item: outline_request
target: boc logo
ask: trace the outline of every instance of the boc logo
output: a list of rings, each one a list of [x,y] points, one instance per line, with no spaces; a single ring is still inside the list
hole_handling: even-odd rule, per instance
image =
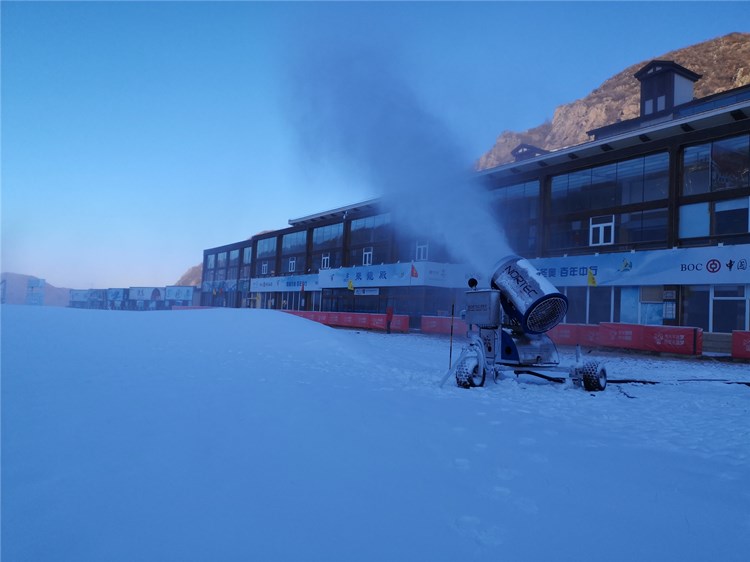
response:
[[[721,268],[721,263],[719,260],[715,259],[710,259],[706,264],[706,270],[710,273],[717,273]]]

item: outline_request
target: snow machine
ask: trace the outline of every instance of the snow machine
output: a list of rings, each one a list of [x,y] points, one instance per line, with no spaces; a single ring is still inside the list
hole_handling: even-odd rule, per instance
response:
[[[469,279],[470,290],[466,294],[466,309],[460,314],[469,326],[468,336],[469,341],[442,381],[453,375],[459,388],[483,387],[488,376],[495,380],[506,372],[536,376],[554,382],[570,382],[589,391],[603,391],[607,383],[607,374],[604,366],[595,361],[582,361],[579,346],[577,350],[575,364],[568,367],[561,366],[556,346],[546,333],[564,319],[568,306],[567,297],[561,293],[526,260],[517,256],[509,256],[497,263],[491,279],[490,289],[477,289],[477,279]]]

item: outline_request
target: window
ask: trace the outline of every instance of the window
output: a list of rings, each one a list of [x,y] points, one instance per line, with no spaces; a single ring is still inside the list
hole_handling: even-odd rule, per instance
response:
[[[369,266],[367,265],[372,265],[373,257],[373,248],[371,247],[367,247],[363,249],[363,254],[362,265]]]
[[[225,268],[227,264],[227,254],[226,252],[222,252],[218,254],[217,255],[217,267],[220,268]]]
[[[749,187],[750,149],[750,134],[712,142],[712,160],[711,175],[712,191],[744,187]]]
[[[598,324],[602,322],[610,322],[612,313],[612,287],[589,287],[589,324]]]
[[[609,245],[614,243],[614,215],[607,215],[603,216],[590,218],[590,234],[589,245],[593,246],[604,245]]]
[[[669,153],[663,152],[636,159],[636,161],[643,161],[643,201],[653,201],[668,198],[669,176]]]
[[[326,248],[332,248],[341,247],[343,243],[343,223],[338,223],[316,228],[313,231],[313,250],[318,250]]]
[[[666,199],[668,195],[669,177],[669,156],[667,152],[661,152],[645,156],[551,177],[551,203],[550,211],[553,216],[579,212],[586,209],[606,209],[623,205]]]
[[[389,240],[390,234],[390,230],[388,226],[390,222],[390,213],[383,214],[357,219],[351,221],[351,234],[350,245],[356,245]]]
[[[566,316],[566,323],[586,324],[587,308],[587,287],[568,287],[566,291],[566,295],[568,299],[568,308]]]
[[[529,182],[521,183],[495,189],[489,193],[489,202],[504,228],[509,245],[522,256],[536,253],[538,212],[540,188],[540,182],[535,180]],[[567,175],[563,186],[558,176],[557,182],[553,178],[553,196],[556,200],[554,206],[559,207],[567,193]],[[432,247],[432,258],[434,261],[436,247]]]
[[[288,272],[290,273],[294,273],[296,269],[296,257],[290,257],[288,263]]]
[[[416,261],[427,261],[428,257],[428,243],[426,242],[417,241],[416,246],[416,258],[415,256]]]
[[[724,235],[741,234],[750,232],[750,198],[744,197],[743,198],[712,202],[697,203],[681,206],[679,210],[679,227],[678,231],[680,239],[713,235]]]
[[[236,250],[231,250],[229,253],[229,265],[230,267],[234,267],[238,266],[239,262],[239,253],[240,253],[239,249],[234,249]]]
[[[250,264],[252,260],[252,247],[247,247],[243,249],[243,263],[246,264]]]
[[[267,275],[268,273],[268,263],[267,261],[263,261],[261,265],[261,274],[263,275]]]
[[[745,233],[750,232],[750,226],[748,222],[748,204],[749,198],[743,198],[724,201],[716,201],[715,206],[714,219],[715,223],[714,230],[714,234],[721,235]]]
[[[708,236],[710,229],[710,220],[709,205],[707,202],[681,206],[679,210],[679,226],[678,231],[680,239],[695,237]]]
[[[709,286],[701,285],[683,287],[682,301],[681,305],[682,311],[682,325],[701,328],[705,331],[709,331]]]
[[[330,267],[330,253],[323,253],[321,259],[321,269],[329,269]]]
[[[712,331],[730,333],[734,330],[746,330],[746,316],[745,285],[720,285],[714,287],[713,293],[714,293],[712,321]]]
[[[272,238],[262,239],[257,242],[257,249],[256,258],[264,258],[275,257],[276,251],[276,243],[277,239],[274,237]]]
[[[689,196],[728,189],[745,188],[750,186],[750,135],[742,135],[686,148],[683,153],[683,195]]]
[[[663,297],[664,292],[662,284],[657,286],[642,286],[640,289],[641,294],[640,299],[641,303],[663,303]]]
[[[304,253],[306,249],[306,231],[292,232],[294,233],[285,234],[282,238],[282,255],[286,255]]]
[[[209,254],[207,257],[207,263],[206,268],[209,269],[214,269],[215,265],[215,254]]]
[[[683,195],[694,195],[708,192],[710,188],[710,144],[704,145],[689,147],[684,150],[683,157]]]

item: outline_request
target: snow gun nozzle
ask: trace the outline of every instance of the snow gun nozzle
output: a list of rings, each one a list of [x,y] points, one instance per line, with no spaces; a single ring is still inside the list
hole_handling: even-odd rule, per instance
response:
[[[491,278],[491,288],[501,291],[500,299],[504,312],[517,321],[524,333],[537,334],[545,333],[562,321],[567,311],[568,305],[567,297],[559,292],[538,270],[525,259],[515,255],[511,255],[504,258],[497,263]]]

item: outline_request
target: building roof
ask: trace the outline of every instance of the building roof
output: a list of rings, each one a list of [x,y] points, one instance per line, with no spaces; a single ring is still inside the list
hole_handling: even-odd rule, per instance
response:
[[[668,72],[673,72],[682,76],[694,82],[700,79],[702,75],[696,73],[670,60],[652,60],[633,75],[637,79],[640,81],[651,76]]]
[[[596,139],[600,139],[631,130],[635,130],[643,126],[654,123],[658,120],[663,121],[670,121],[711,110],[724,108],[745,100],[750,100],[750,84],[708,96],[676,106],[664,114],[640,116],[636,118],[609,124],[586,132]]]
[[[379,208],[380,199],[372,199],[366,201],[314,214],[294,219],[289,219],[288,223],[293,226],[307,225],[337,219],[342,219],[351,214],[358,214],[362,212],[374,211]]]
[[[750,86],[746,86],[709,97],[704,98],[683,106],[678,110],[661,120],[632,119],[622,124],[633,122],[634,127],[614,132],[610,135],[577,145],[563,148],[526,160],[507,163],[479,172],[480,175],[501,179],[512,178],[520,174],[535,172],[546,167],[565,163],[581,158],[591,157],[607,152],[641,145],[653,141],[668,138],[688,132],[721,126],[750,118]],[[595,133],[598,129],[588,133]]]

